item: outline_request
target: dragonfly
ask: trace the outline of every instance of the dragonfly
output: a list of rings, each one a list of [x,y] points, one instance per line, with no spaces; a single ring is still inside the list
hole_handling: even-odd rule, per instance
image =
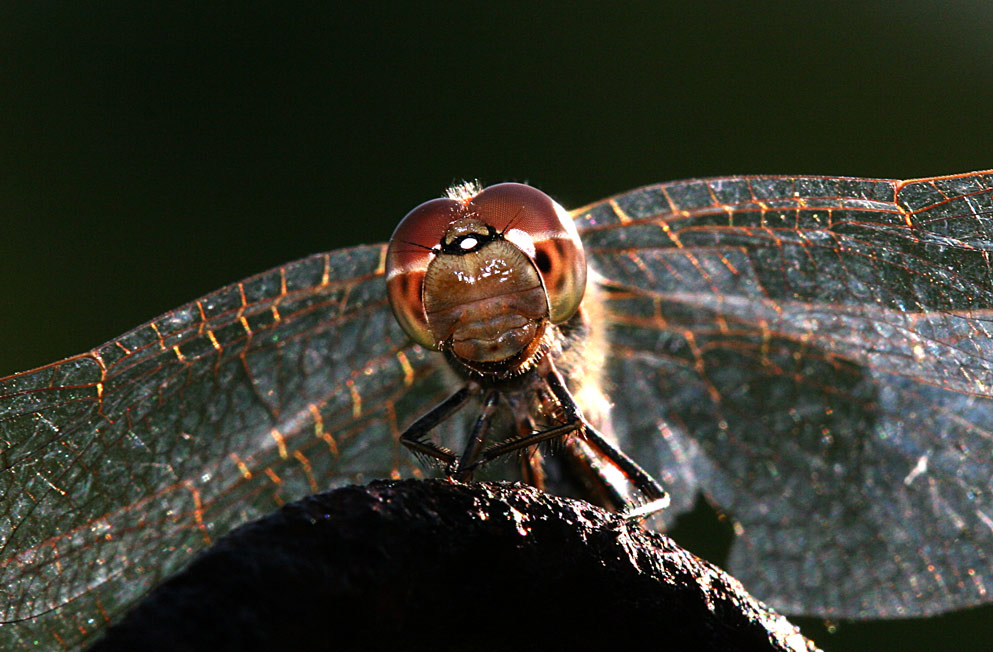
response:
[[[569,212],[589,268],[576,345],[548,351],[587,420],[667,489],[672,505],[651,523],[665,528],[701,494],[732,519],[736,536],[727,565],[754,595],[786,613],[857,619],[935,614],[993,601],[993,346],[990,333],[993,314],[993,170],[907,181],[817,176],[738,176],[670,182],[635,189]],[[87,353],[0,380],[0,640],[3,648],[80,648],[157,583],[232,528],[306,494],[377,478],[423,477],[425,471],[401,442],[402,433],[464,384],[443,354],[414,341],[394,317],[387,294],[387,244],[317,254],[243,280],[162,315]],[[447,426],[450,433],[469,433],[475,414],[463,409]]]

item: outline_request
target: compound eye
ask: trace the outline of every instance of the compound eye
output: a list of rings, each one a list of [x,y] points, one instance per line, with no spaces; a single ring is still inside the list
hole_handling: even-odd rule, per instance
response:
[[[423,297],[423,282],[428,266],[437,254],[450,224],[462,214],[464,207],[462,202],[452,199],[435,199],[417,206],[402,219],[391,237],[386,256],[387,291],[390,304],[397,320],[406,333],[417,343],[427,348],[439,351],[440,343],[436,341],[428,326]]]
[[[505,183],[488,187],[469,201],[468,206],[486,223],[527,254],[541,276],[548,298],[550,320],[554,323],[566,322],[577,310],[586,291],[586,265],[585,254],[577,230],[568,212],[543,192],[532,187],[515,183]]]

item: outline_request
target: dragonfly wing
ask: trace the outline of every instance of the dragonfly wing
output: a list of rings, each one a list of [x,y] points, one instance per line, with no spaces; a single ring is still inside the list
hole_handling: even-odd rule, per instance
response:
[[[306,494],[351,482],[415,474],[409,459],[397,446],[397,424],[408,422],[431,396],[444,395],[447,379],[437,356],[428,356],[401,333],[386,302],[382,265],[385,246],[369,246],[313,256],[236,283],[160,317],[84,355],[0,380],[0,494],[0,647],[11,650],[38,641],[42,648],[77,647],[162,578],[178,570],[195,552],[235,526]]]
[[[988,172],[906,182],[836,178],[743,177],[670,183],[637,190],[574,212],[592,267],[600,275],[609,350],[609,382],[625,390],[611,394],[622,446],[671,483],[699,487],[735,520],[738,537],[731,551],[730,569],[754,594],[787,612],[852,618],[930,614],[993,600],[993,274],[993,175]]]

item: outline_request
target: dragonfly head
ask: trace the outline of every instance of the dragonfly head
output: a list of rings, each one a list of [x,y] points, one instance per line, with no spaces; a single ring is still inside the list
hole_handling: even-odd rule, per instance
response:
[[[415,208],[400,222],[390,241],[386,262],[389,301],[400,324],[413,340],[427,348],[449,352],[457,360],[475,371],[517,366],[532,358],[539,348],[548,324],[564,323],[577,311],[586,288],[586,264],[581,242],[569,214],[543,192],[523,184],[505,183],[447,198],[431,200]]]

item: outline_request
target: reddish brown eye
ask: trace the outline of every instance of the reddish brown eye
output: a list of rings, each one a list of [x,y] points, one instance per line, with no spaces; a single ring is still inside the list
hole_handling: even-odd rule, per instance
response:
[[[416,207],[401,220],[390,239],[386,260],[387,286],[388,296],[393,312],[402,328],[415,342],[427,348],[438,350],[441,344],[432,334],[428,326],[423,299],[423,281],[427,270],[451,223],[459,217],[464,208],[463,203],[453,199],[444,198],[431,200]]]
[[[457,356],[476,361],[493,361],[509,357],[536,345],[528,336],[540,337],[540,322],[564,323],[577,311],[585,291],[586,265],[581,243],[568,212],[540,191],[522,184],[504,183],[456,198],[436,199],[420,205],[403,218],[391,238],[386,258],[388,297],[399,323],[412,339],[423,346],[437,350],[448,344]]]
[[[552,323],[561,323],[568,320],[577,310],[585,293],[586,281],[586,264],[584,251],[574,224],[567,211],[540,190],[522,184],[506,183],[488,187],[471,200],[470,204],[485,220],[528,255],[540,273],[548,298],[550,319]]]

